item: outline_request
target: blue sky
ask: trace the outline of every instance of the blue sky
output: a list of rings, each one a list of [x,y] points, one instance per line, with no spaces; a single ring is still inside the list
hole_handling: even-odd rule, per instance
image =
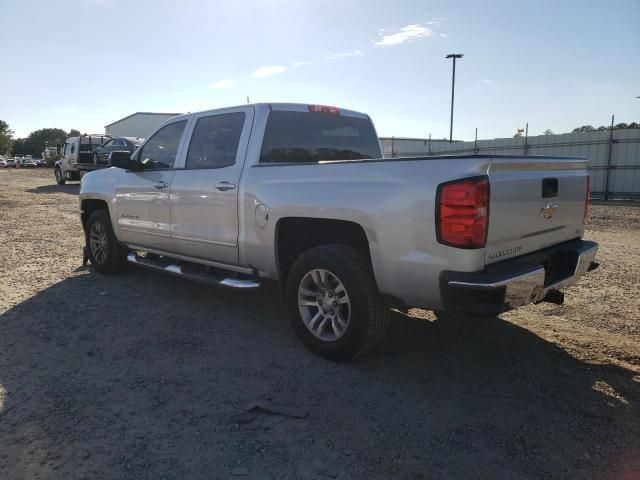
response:
[[[328,104],[369,112],[382,136],[448,137],[452,63],[443,56],[454,51],[465,53],[457,65],[454,138],[470,139],[478,126],[480,138],[511,136],[528,121],[531,136],[549,128],[560,134],[582,124],[607,125],[613,112],[617,121],[640,122],[640,53],[640,1],[522,1],[337,0],[238,0],[234,1],[92,0],[0,0],[0,44],[4,46],[0,71],[0,119],[7,121],[19,137],[43,127],[77,128],[84,132],[102,132],[105,125],[136,111],[185,112],[241,104],[250,101],[290,101]]]

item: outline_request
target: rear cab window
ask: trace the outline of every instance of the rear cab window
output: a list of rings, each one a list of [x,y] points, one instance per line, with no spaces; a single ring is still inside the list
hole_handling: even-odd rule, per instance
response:
[[[335,113],[334,109],[330,112],[272,110],[269,114],[260,156],[260,163],[313,163],[324,161],[368,159],[378,158],[382,156],[378,139],[372,123],[368,118],[357,117]]]

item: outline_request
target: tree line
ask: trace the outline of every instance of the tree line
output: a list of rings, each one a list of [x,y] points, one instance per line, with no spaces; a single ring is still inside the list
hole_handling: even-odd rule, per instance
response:
[[[68,132],[59,128],[43,128],[30,133],[26,138],[13,138],[14,133],[6,121],[0,120],[0,154],[15,155],[33,155],[35,158],[41,156],[45,146],[55,146],[63,143],[68,137],[81,136],[80,130],[72,129]]]
[[[584,125],[573,129],[571,133],[580,133],[596,131],[606,131],[611,129],[611,126],[604,126],[602,125],[596,128],[590,125]],[[632,122],[628,124],[623,122],[624,123],[619,123],[613,126],[613,130],[620,129],[640,129],[640,124],[636,122]]]

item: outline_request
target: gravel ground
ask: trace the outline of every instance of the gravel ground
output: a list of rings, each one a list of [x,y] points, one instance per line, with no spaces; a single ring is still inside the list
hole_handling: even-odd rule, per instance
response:
[[[640,253],[640,206],[593,205],[588,237],[601,242],[601,267],[568,291],[565,304],[529,306],[489,320],[452,325],[436,321],[430,312],[411,310],[407,316],[395,312],[389,335],[379,349],[357,362],[337,364],[315,357],[302,346],[288,326],[277,290],[270,287],[251,294],[220,290],[133,268],[118,276],[101,276],[81,266],[82,233],[78,217],[77,184],[55,186],[51,170],[2,170],[0,178],[0,479],[99,479],[336,478],[340,479],[537,478],[640,479]]]

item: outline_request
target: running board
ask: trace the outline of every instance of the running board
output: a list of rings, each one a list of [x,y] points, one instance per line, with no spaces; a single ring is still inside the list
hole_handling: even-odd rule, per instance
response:
[[[164,262],[153,259],[143,257],[134,253],[129,253],[127,257],[127,262],[147,268],[167,273],[184,278],[217,286],[221,286],[242,289],[252,289],[260,287],[260,283],[253,279],[247,279],[219,276],[208,272],[192,270],[175,263],[168,264]]]

